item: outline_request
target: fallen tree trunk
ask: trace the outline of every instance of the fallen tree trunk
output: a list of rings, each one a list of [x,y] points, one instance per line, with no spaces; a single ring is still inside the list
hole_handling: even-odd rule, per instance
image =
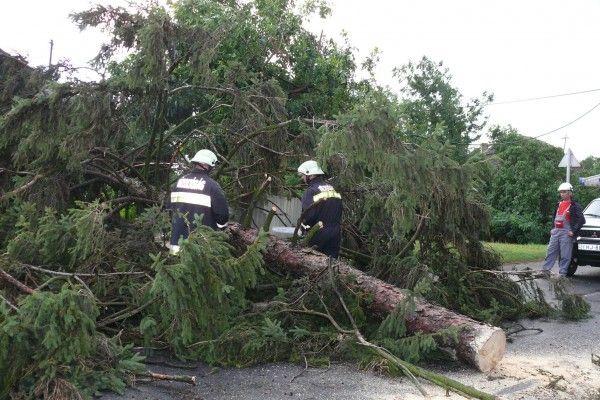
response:
[[[506,344],[506,337],[503,330],[477,321],[442,307],[431,304],[421,300],[416,300],[416,311],[405,319],[408,332],[436,333],[442,329],[455,327],[460,328],[457,342],[439,344],[454,350],[458,358],[484,372],[491,370],[504,355]],[[264,260],[273,268],[278,268],[301,275],[315,275],[327,269],[328,257],[311,249],[294,247],[288,242],[270,236]],[[341,276],[352,278],[349,282],[354,282],[355,288],[373,296],[369,310],[383,319],[395,309],[397,305],[406,299],[406,294],[396,287],[356,269],[341,261],[335,261],[335,267]],[[242,248],[254,242],[258,232],[253,229],[242,229],[239,224],[231,224],[228,228],[233,244]]]

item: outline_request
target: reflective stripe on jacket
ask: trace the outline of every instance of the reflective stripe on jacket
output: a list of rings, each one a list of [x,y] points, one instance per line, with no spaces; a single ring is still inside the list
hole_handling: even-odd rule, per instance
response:
[[[332,186],[320,177],[316,177],[311,181],[302,198],[302,210],[303,214],[301,223],[304,230],[308,230],[312,226],[321,221],[324,227],[312,238],[310,243],[315,246],[323,253],[332,257],[337,258],[341,240],[341,221],[343,208],[341,196]]]
[[[173,211],[171,241],[171,245],[177,245],[180,238],[187,238],[191,230],[195,228],[194,221],[196,215],[203,215],[202,224],[215,229],[225,226],[229,218],[229,213],[227,201],[223,192],[218,183],[208,176],[208,172],[200,169],[196,169],[179,179],[172,189],[169,200],[169,208]]]
[[[302,210],[304,214],[302,221],[303,226],[312,226],[321,220],[325,226],[333,224],[339,225],[341,223],[342,211],[342,204],[341,195],[328,183],[320,177],[316,177],[311,181],[302,198]]]

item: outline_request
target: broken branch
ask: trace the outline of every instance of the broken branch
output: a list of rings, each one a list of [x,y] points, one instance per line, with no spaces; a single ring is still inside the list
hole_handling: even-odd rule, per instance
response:
[[[196,376],[180,375],[169,375],[151,372],[150,370],[146,372],[137,374],[140,376],[147,377],[154,381],[164,380],[169,381],[174,381],[188,383],[196,386]]]
[[[20,290],[25,293],[29,294],[33,294],[34,290],[28,286],[22,283],[3,270],[0,270],[0,277],[1,277],[8,282],[12,284]]]

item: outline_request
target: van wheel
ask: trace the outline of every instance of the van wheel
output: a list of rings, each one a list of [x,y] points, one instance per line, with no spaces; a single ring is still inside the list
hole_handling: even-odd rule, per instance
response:
[[[569,277],[573,276],[577,270],[578,266],[576,261],[575,260],[571,260],[571,262],[569,265],[566,276],[567,275]]]

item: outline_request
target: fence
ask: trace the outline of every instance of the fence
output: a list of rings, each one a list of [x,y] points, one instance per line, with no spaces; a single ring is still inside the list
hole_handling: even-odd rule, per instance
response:
[[[266,201],[256,207],[253,212],[252,219],[252,226],[256,228],[262,227],[271,208],[276,207],[279,213],[273,218],[271,227],[295,227],[298,220],[301,214],[301,203],[299,199],[293,198],[288,198],[280,196],[268,196]]]

